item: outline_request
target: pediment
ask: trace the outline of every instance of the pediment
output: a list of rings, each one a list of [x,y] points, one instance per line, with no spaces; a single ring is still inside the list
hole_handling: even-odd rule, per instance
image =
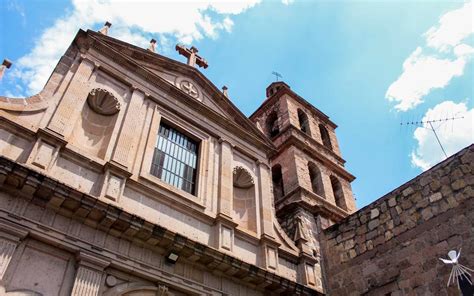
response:
[[[201,102],[216,112],[226,117],[228,117],[224,109],[219,106],[212,100],[211,95],[202,85],[199,80],[182,73],[174,71],[170,71],[159,66],[148,63],[141,63],[144,67],[162,78],[168,82],[181,90],[187,94],[191,97]]]
[[[150,72],[156,75],[171,85],[182,91],[186,94],[188,99],[195,99],[213,111],[232,122],[243,130],[252,134],[267,146],[271,147],[273,146],[269,139],[258,130],[254,123],[238,110],[230,100],[198,70],[195,68],[142,48],[137,47],[114,38],[91,31],[87,31],[88,34],[101,43],[105,44]]]

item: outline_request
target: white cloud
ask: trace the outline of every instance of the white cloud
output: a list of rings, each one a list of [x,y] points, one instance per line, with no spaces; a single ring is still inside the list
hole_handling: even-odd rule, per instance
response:
[[[394,108],[399,111],[406,111],[415,107],[423,102],[423,98],[430,93],[433,89],[446,87],[453,78],[459,76],[463,75],[466,65],[471,59],[474,54],[474,49],[469,45],[462,42],[473,33],[472,8],[474,0],[460,8],[446,13],[440,19],[438,25],[430,28],[424,35],[426,39],[427,47],[419,47],[403,62],[403,72],[396,81],[391,84],[387,90],[385,97],[390,101],[397,103]],[[429,53],[434,49],[435,53]]]
[[[152,36],[164,42],[158,46],[170,46],[170,37],[176,38],[178,42],[188,43],[205,38],[217,38],[220,31],[230,32],[233,25],[231,16],[241,13],[259,3],[262,0],[228,1],[209,0],[205,1],[161,1],[143,0],[139,2],[116,0],[73,0],[73,10],[66,16],[56,21],[54,25],[46,29],[35,42],[33,49],[29,53],[18,60],[15,68],[12,72],[12,76],[22,80],[28,89],[28,94],[36,93],[41,90],[61,55],[64,53],[78,29],[96,27],[108,20],[113,24],[108,35],[139,46],[146,47]]]
[[[282,0],[282,3],[285,5],[289,5],[293,3],[295,1],[293,0]]]
[[[455,103],[451,101],[445,101],[428,110],[424,116],[422,121],[442,119],[449,117],[463,117],[462,119],[458,119],[442,122],[432,123],[434,127],[446,153],[449,156],[457,152],[461,149],[473,143],[474,143],[474,107],[468,110],[467,103],[463,102],[459,103]],[[414,138],[417,142],[417,148],[411,152],[411,162],[413,166],[426,170],[441,161],[445,158],[444,154],[439,145],[433,132],[427,124],[423,127],[418,127],[414,133]]]
[[[435,88],[443,88],[450,82],[452,78],[463,74],[465,66],[471,53],[464,46],[458,49],[459,56],[454,59],[445,58],[445,59],[423,54],[423,48],[419,47],[403,62],[403,72],[397,80],[389,86],[386,95],[389,101],[394,101],[398,103],[395,108],[401,111],[406,111],[418,105],[423,102],[422,98]]]
[[[440,18],[438,27],[431,27],[425,34],[428,46],[438,49],[442,51],[446,51],[458,44],[473,32],[473,1],[470,1],[460,8],[449,12],[445,14]]]

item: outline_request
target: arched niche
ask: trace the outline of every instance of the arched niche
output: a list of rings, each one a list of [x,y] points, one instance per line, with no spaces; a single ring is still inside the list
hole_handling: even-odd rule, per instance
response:
[[[77,121],[72,135],[70,141],[73,145],[78,147],[96,157],[104,159],[118,116],[120,109],[120,104],[117,98],[110,92],[104,89],[96,88],[91,90],[88,96],[87,101],[82,108],[81,115]]]
[[[283,180],[282,169],[281,165],[278,164],[272,167],[272,176],[273,190],[274,200],[278,200],[284,196],[284,185]]]
[[[331,184],[332,189],[335,200],[336,205],[341,208],[345,210],[347,209],[345,202],[344,194],[343,191],[342,186],[340,182],[335,176],[331,176],[330,178]]]
[[[100,295],[107,296],[185,296],[183,295],[196,296],[200,294],[194,293],[183,287],[178,288],[170,287],[160,284],[156,285],[148,285],[143,283],[135,282],[125,283],[115,286],[107,291]]]
[[[322,141],[324,146],[329,149],[332,150],[332,146],[328,130],[326,128],[323,124],[319,124],[319,127],[321,138]]]
[[[255,184],[252,175],[244,168],[239,166],[234,168],[233,173],[233,211],[234,217],[237,221],[240,226],[251,231],[255,232],[257,231],[256,218],[255,188]]]
[[[311,184],[311,188],[314,193],[324,198],[325,198],[325,194],[323,184],[321,172],[318,166],[312,162],[308,162],[308,171],[310,179]]]
[[[309,125],[308,117],[304,111],[300,109],[297,110],[298,119],[301,131],[309,135],[311,135]]]
[[[272,111],[267,117],[266,122],[266,129],[269,137],[272,138],[279,134],[280,130],[279,129],[278,116],[276,111]]]

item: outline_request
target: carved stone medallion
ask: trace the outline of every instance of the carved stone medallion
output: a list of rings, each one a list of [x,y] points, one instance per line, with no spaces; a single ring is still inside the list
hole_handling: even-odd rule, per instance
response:
[[[180,89],[192,97],[197,99],[199,97],[199,93],[198,90],[195,85],[191,82],[187,80],[182,80],[179,85]]]

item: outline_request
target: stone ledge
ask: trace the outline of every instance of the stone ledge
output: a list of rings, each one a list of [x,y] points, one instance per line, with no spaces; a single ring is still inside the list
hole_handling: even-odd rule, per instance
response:
[[[294,206],[294,204],[298,203],[304,208],[308,210],[313,213],[321,213],[325,216],[335,221],[339,221],[343,219],[349,215],[349,213],[326,200],[314,193],[302,187],[297,187],[281,198],[277,201],[275,203],[276,212],[285,212],[283,208]],[[303,194],[308,195],[312,197],[311,201],[307,199],[302,199],[299,197]],[[297,197],[290,197],[297,194]]]

